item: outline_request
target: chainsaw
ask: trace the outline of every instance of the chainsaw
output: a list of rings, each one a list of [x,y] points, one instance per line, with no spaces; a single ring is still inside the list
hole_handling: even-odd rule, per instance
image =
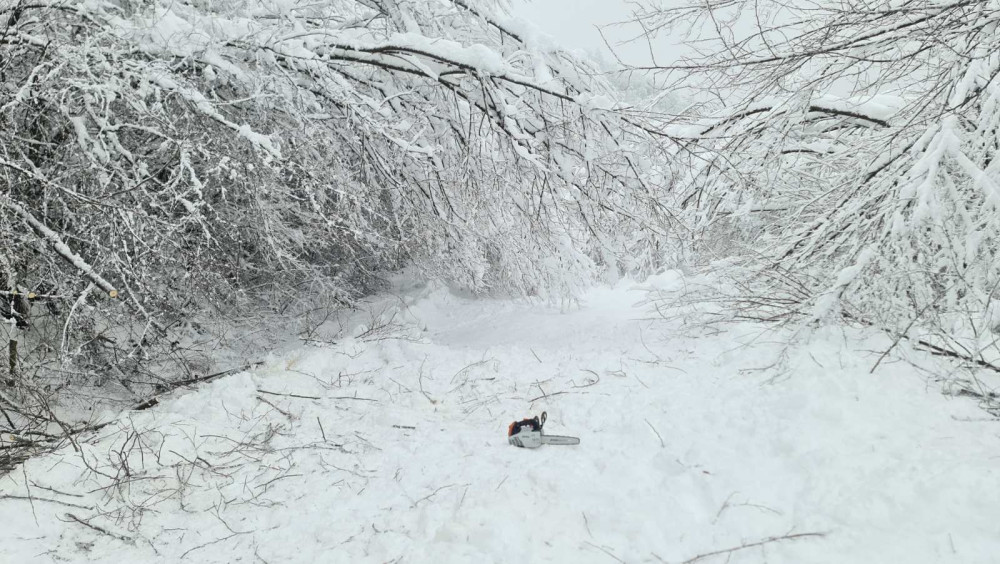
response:
[[[543,427],[547,419],[547,413],[543,412],[540,417],[535,417],[511,423],[508,429],[508,442],[512,445],[524,448],[537,448],[544,444],[551,445],[576,445],[580,443],[580,438],[574,437],[544,434]]]

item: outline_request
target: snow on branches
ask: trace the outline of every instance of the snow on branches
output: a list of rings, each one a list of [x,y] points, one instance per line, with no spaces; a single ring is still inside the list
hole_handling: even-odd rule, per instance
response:
[[[1000,286],[1000,215],[997,210],[1000,169],[995,157],[1000,146],[1000,34],[1000,5],[992,1],[912,2],[825,0],[804,6],[778,0],[758,2],[693,3],[669,10],[651,4],[638,16],[649,30],[685,30],[702,41],[690,57],[656,71],[672,75],[693,92],[713,92],[697,98],[682,131],[691,167],[684,199],[706,230],[734,222],[747,226],[765,265],[794,279],[800,302],[791,309],[819,318],[842,307],[848,315],[894,329],[923,326],[989,343],[1000,326],[995,290]]]
[[[464,0],[407,2],[359,0],[260,2],[243,1],[140,2],[100,0],[33,2],[0,0],[0,119],[6,139],[0,150],[0,235],[13,244],[0,257],[12,264],[19,284],[29,290],[74,298],[90,285],[122,295],[124,306],[143,323],[166,327],[170,320],[211,307],[221,312],[252,305],[264,295],[275,305],[321,293],[346,302],[377,285],[379,273],[408,263],[477,291],[528,293],[566,292],[602,271],[653,269],[663,259],[665,238],[679,225],[666,209],[667,166],[651,165],[658,153],[649,133],[618,110],[615,92],[590,65],[553,48],[508,18],[495,2]]]

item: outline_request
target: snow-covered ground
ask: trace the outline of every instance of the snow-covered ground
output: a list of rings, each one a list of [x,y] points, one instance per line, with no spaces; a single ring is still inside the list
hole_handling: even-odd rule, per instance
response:
[[[995,562],[1000,551],[1000,442],[998,425],[967,398],[949,398],[924,372],[907,362],[885,361],[873,375],[868,372],[889,341],[859,332],[824,327],[784,348],[788,334],[749,323],[702,330],[657,318],[638,304],[649,286],[670,291],[689,281],[672,271],[650,281],[591,292],[570,309],[525,302],[465,298],[440,287],[413,286],[373,302],[373,310],[391,325],[366,331],[361,314],[334,343],[316,343],[270,357],[258,368],[173,394],[153,409],[123,414],[116,423],[53,454],[37,458],[0,481],[0,559],[5,562],[84,561],[113,562],[655,562],[886,563]],[[548,411],[547,433],[580,436],[580,446],[519,449],[507,445],[505,431],[510,421]]]

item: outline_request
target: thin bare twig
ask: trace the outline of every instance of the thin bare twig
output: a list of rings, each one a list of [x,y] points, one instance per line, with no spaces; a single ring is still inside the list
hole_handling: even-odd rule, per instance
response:
[[[548,394],[544,394],[528,401],[532,403],[538,400],[547,398],[559,395],[571,393],[567,391],[561,391]]]
[[[36,496],[24,496],[3,494],[5,495],[0,495],[0,499],[8,499],[27,500],[30,502],[38,501],[58,504],[71,507],[89,510],[93,510],[95,508],[53,499],[43,498]]]
[[[419,390],[432,405],[436,405],[438,402],[434,399],[424,390],[422,382],[423,376],[423,367],[424,363],[422,363],[418,372],[418,380]]]
[[[31,507],[33,518],[35,522],[36,526],[38,526],[38,522],[37,517],[35,510],[34,501],[32,498],[29,485],[29,481],[26,472],[25,465],[21,466],[23,476],[26,493]]]
[[[681,564],[690,564],[717,555],[726,554],[771,543],[811,537],[819,537],[821,538],[826,536],[826,532],[812,532],[808,533],[801,533],[770,537],[753,543],[745,543],[739,546],[710,552],[698,555],[685,561]]]
[[[290,419],[294,419],[294,417],[288,412],[280,408],[265,398],[260,396],[256,396],[258,400],[266,404],[276,410]]]
[[[320,419],[317,415],[316,419],[320,429],[323,441],[327,443],[327,439]]]
[[[70,513],[66,513],[65,516],[74,521],[100,533],[133,545],[135,540],[126,536],[111,532],[101,527],[92,524]]]
[[[414,502],[411,508],[415,508],[418,504],[431,498],[441,491],[447,489],[457,486],[467,486],[470,484],[450,484],[448,485],[442,486],[434,490],[434,491],[427,495]]]
[[[533,349],[529,347],[529,350],[538,362],[541,363],[543,362],[537,354]]]
[[[647,424],[656,435],[659,439],[661,443],[661,447],[665,449],[665,443],[661,435],[660,434],[651,423],[648,419],[644,419]]]
[[[210,545],[225,541],[236,536],[253,532],[254,531],[248,531],[244,532],[236,532],[232,534],[198,546],[196,546],[184,552],[180,557],[182,559],[192,552]]]
[[[595,544],[588,541],[584,541],[584,543],[600,550],[606,554],[622,564],[626,564],[625,561],[618,557],[613,553],[609,550],[601,546]]]
[[[274,392],[266,390],[258,389],[258,392],[269,395],[289,397],[303,399],[307,399],[318,400],[323,398],[316,396],[310,396],[298,394],[286,393],[282,393]]]

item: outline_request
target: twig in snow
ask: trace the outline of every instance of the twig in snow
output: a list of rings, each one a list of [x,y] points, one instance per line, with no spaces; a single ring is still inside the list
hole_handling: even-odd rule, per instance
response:
[[[259,389],[258,392],[260,393],[277,396],[291,397],[293,398],[318,400],[323,398],[316,396],[311,396],[296,394],[284,393],[280,393],[264,390]]]
[[[262,361],[248,363],[240,367],[230,369],[203,376],[197,376],[192,378],[170,382],[159,387],[158,391],[154,396],[147,399],[130,408],[135,411],[144,410],[156,406],[159,402],[158,398],[178,388],[206,382],[241,372],[248,371],[263,364]],[[97,430],[111,422],[110,421],[86,430]]]
[[[324,344],[333,346],[339,344],[335,341],[323,340],[319,339],[302,337],[299,337],[303,342]]]
[[[0,495],[0,499],[8,499],[27,500],[30,502],[37,501],[53,503],[71,507],[89,510],[93,510],[94,508],[53,499],[43,498],[36,496],[26,496],[10,495],[4,494],[6,495]]]
[[[626,564],[624,560],[621,559],[609,550],[601,546],[595,544],[588,541],[584,541],[584,543],[600,550],[608,555],[617,561],[623,564]]]
[[[645,342],[641,324],[638,327],[639,336],[639,340],[644,349],[649,353],[654,356],[655,360],[653,362],[659,363],[664,361],[661,357],[648,346]]]
[[[594,375],[596,379],[586,384],[582,385],[573,385],[572,388],[586,388],[594,385],[600,382],[600,377],[598,373],[592,370],[587,369],[583,369],[580,371],[588,372]]]
[[[363,442],[369,447],[379,451],[383,450],[381,448],[377,447],[368,440],[357,431],[355,431],[353,435]]]
[[[971,363],[994,372],[1000,373],[1000,366],[991,363],[984,360],[975,358],[970,354],[963,354],[933,344],[919,338],[915,343],[920,346],[926,348],[930,354],[937,356],[943,356],[960,360]]]
[[[469,364],[456,372],[449,383],[454,384],[459,377],[466,375],[471,370],[480,366],[486,365],[491,362],[495,362],[496,358],[485,358],[485,353],[483,359]],[[465,380],[459,387],[469,380],[467,376]]]
[[[718,521],[722,514],[728,509],[732,507],[750,507],[769,512],[781,516],[782,512],[767,506],[748,502],[733,504],[730,503],[731,499],[739,493],[734,491],[726,499],[724,503],[720,508],[712,522],[714,524]]]
[[[771,537],[752,543],[745,543],[739,546],[710,552],[699,555],[685,561],[681,564],[690,564],[709,557],[724,554],[728,554],[745,549],[764,545],[766,544],[788,540],[793,540],[810,537],[825,537],[827,533],[819,532],[789,534],[782,536]]]
[[[418,374],[418,378],[419,390],[432,405],[436,405],[438,402],[429,395],[424,389],[422,384],[423,372],[423,368],[424,364],[422,361]]]
[[[940,296],[922,308],[902,331],[896,335],[890,347],[883,351],[868,373],[873,374],[878,367],[894,348],[896,348],[901,340],[906,338],[911,328],[923,315],[928,309],[937,304],[942,297],[950,293],[946,291],[940,294]],[[891,332],[887,331],[886,332],[891,334]]]
[[[661,435],[649,421],[648,419],[644,419],[647,424],[656,435],[659,439],[661,443],[661,448],[665,448],[665,443]]]
[[[585,527],[590,537],[593,538],[593,535],[591,530],[589,526],[589,522],[586,516],[585,512],[581,512],[582,515],[585,523]]]
[[[134,539],[126,536],[111,532],[101,527],[92,524],[70,513],[66,513],[65,516],[72,520],[89,528],[111,537],[125,542],[130,544],[134,544]]]
[[[402,384],[396,380],[392,378],[387,376],[389,380],[396,384],[399,388],[401,393],[404,389],[408,392],[412,392],[412,390],[408,387]]]
[[[42,489],[63,495],[81,498],[85,496],[78,494],[65,492],[49,487],[41,485],[36,482],[32,481],[31,484],[34,488]]]
[[[776,515],[783,515],[782,512],[773,508],[759,504],[756,504],[747,502],[747,503],[734,504],[730,507],[750,507],[775,514]]]
[[[185,558],[188,554],[194,551],[205,547],[214,544],[227,540],[236,536],[244,534],[248,534],[254,531],[249,531],[247,532],[238,532],[216,540],[194,547],[186,551],[181,555],[181,559]]]
[[[254,488],[266,488],[276,481],[287,478],[296,477],[301,477],[305,474],[282,474],[262,484],[255,485]],[[247,532],[253,532],[252,530]]]
[[[38,522],[33,500],[30,492],[30,488],[28,484],[28,478],[26,472],[25,465],[21,466],[22,471],[26,493],[32,510],[33,518],[35,522],[36,526],[38,526]]]
[[[327,439],[325,435],[325,431],[324,430],[320,419],[318,415],[316,418],[318,424],[321,431],[321,434],[324,442],[327,442]]]
[[[460,485],[467,486],[471,484],[449,484],[438,488],[426,496],[414,502],[411,508],[415,508],[419,503],[428,500],[434,496],[441,491],[450,488]]]
[[[567,391],[558,391],[560,392],[555,392],[551,394],[544,394],[528,401],[532,403],[540,399],[545,399],[554,396],[571,393]]]
[[[542,363],[543,362],[535,352],[533,349],[529,347],[529,349],[535,358],[539,363]]]
[[[959,417],[952,415],[951,419],[962,422],[996,422],[1000,420],[997,416],[976,418],[970,417]]]
[[[287,417],[291,420],[295,419],[291,414],[284,410],[278,407],[274,404],[263,397],[257,396],[258,400],[270,406]]]

